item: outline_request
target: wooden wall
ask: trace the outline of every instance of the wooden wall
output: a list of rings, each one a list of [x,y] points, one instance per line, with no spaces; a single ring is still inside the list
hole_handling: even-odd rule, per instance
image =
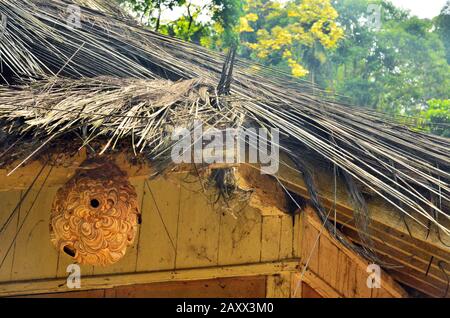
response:
[[[220,278],[216,279],[179,282],[169,282],[146,284],[139,284],[127,286],[121,286],[113,288],[60,293],[40,294],[21,297],[26,297],[51,298],[55,297],[62,298],[261,298],[266,296],[266,276],[258,276],[255,277]]]
[[[368,276],[367,267],[370,263],[358,255],[344,247],[333,238],[330,235],[322,226],[321,222],[313,210],[309,206],[303,212],[300,220],[301,232],[300,243],[302,268],[301,272],[293,274],[292,284],[295,286],[293,296],[300,297],[305,293],[301,290],[305,282],[308,286],[305,288],[312,288],[322,297],[367,298],[380,298],[403,297],[407,296],[406,292],[396,283],[392,279],[387,273],[381,271],[381,288],[368,288],[367,283]],[[306,295],[312,294],[307,291]]]
[[[204,191],[197,179],[183,174],[166,179],[161,177],[151,181],[141,178],[132,178],[131,181],[138,193],[142,214],[142,221],[137,238],[132,247],[128,249],[125,257],[115,264],[104,268],[88,266],[81,266],[82,280],[96,285],[94,278],[114,274],[134,274],[143,273],[174,272],[184,269],[207,269],[200,277],[208,278],[218,271],[208,269],[235,265],[270,264],[261,272],[273,271],[277,264],[294,259],[298,253],[296,245],[294,220],[291,216],[272,206],[265,207],[255,195],[237,211],[232,214],[219,206],[211,204],[216,199],[213,190]],[[0,295],[11,293],[24,293],[23,288],[24,284],[28,286],[28,292],[36,293],[29,281],[39,280],[48,282],[47,286],[49,290],[64,290],[67,267],[73,260],[63,253],[58,253],[50,242],[49,235],[49,220],[51,205],[59,185],[41,186],[51,168],[46,168],[19,207],[1,237],[0,244],[0,260],[6,256],[4,263],[0,270]],[[24,195],[26,190],[0,191],[0,224],[4,223]],[[249,269],[246,276],[256,269]],[[148,278],[153,282],[155,278]]]
[[[265,297],[308,297],[316,294],[322,297],[401,297],[407,294],[384,273],[382,289],[373,290],[366,288],[367,262],[333,240],[322,228],[313,211],[309,208],[294,216],[285,213],[282,191],[274,180],[240,168],[238,175],[240,185],[253,191],[250,199],[228,209],[224,204],[214,204],[217,193],[210,189],[204,189],[197,178],[184,173],[174,174],[167,178],[161,177],[150,181],[141,176],[147,173],[130,173],[130,180],[138,193],[142,217],[142,221],[136,240],[123,259],[114,265],[103,268],[88,266],[81,266],[82,288],[76,291],[70,290],[66,287],[67,266],[73,263],[68,256],[55,250],[49,239],[49,219],[51,206],[57,189],[69,178],[73,170],[46,167],[27,195],[23,184],[25,177],[37,173],[39,165],[33,164],[27,171],[21,169],[14,180],[4,178],[0,170],[0,179],[18,185],[16,190],[0,185],[0,225],[12,215],[5,231],[0,234],[0,260],[5,259],[0,269],[0,296],[27,295],[42,295],[51,293],[74,292],[79,294],[83,291],[97,290],[89,293],[95,296],[113,295],[113,290],[119,292],[128,291],[130,296],[136,295],[131,286],[140,285],[139,293],[155,295],[157,289],[151,288],[169,282],[177,282],[181,293],[183,284],[200,281],[230,278],[241,280],[252,276],[264,279]],[[161,296],[165,294],[162,287]]]

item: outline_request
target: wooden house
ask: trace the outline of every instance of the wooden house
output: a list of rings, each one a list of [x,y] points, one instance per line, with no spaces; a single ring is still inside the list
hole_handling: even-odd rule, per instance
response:
[[[317,88],[272,71],[234,57],[232,50],[227,56],[149,31],[138,25],[111,1],[93,0],[61,1],[5,0],[0,3],[0,13],[8,18],[0,43],[2,69],[0,95],[0,297],[213,297],[362,298],[449,297],[450,251],[449,191],[449,140],[408,129],[375,112],[339,104]],[[173,128],[184,123],[191,128],[193,120],[202,120],[209,126],[220,128],[253,127],[274,127],[280,130],[279,170],[273,174],[261,174],[262,165],[244,162],[219,164],[174,164],[167,155]],[[80,6],[80,26],[67,25],[67,5]],[[79,273],[79,286],[71,279]]]

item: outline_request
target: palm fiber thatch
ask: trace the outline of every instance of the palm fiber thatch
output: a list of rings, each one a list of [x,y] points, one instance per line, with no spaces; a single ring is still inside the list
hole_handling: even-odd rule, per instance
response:
[[[214,85],[221,78],[224,55],[201,47],[146,30],[133,22],[109,1],[82,1],[2,0],[0,4],[0,12],[8,17],[8,23],[0,45],[3,85],[0,89],[0,154],[3,158],[23,144],[40,150],[76,131],[84,132],[85,142],[103,137],[105,151],[122,139],[132,140],[133,151],[146,153],[149,160],[156,158],[168,143],[168,127],[180,121],[192,123],[196,118],[219,128],[246,125],[278,128],[283,136],[280,147],[298,164],[294,168],[306,177],[308,173],[301,163],[302,149],[308,149],[337,167],[346,178],[356,211],[370,219],[370,212],[365,207],[358,188],[364,186],[383,198],[406,216],[420,215],[449,236],[450,231],[441,220],[449,218],[448,208],[450,204],[450,140],[408,129],[376,112],[342,104],[319,88],[249,61],[237,59],[233,71],[233,81],[229,96],[219,98]],[[74,3],[82,6],[81,29],[67,25],[65,12],[68,5]],[[38,152],[30,151],[21,158],[26,159]],[[323,211],[318,201],[315,208]],[[315,196],[311,184],[311,197]]]

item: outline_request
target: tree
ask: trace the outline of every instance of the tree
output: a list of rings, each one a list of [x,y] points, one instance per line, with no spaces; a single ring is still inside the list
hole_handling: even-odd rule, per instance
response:
[[[445,5],[441,11],[440,15],[435,19],[436,31],[439,35],[444,45],[446,50],[446,55],[447,61],[450,65],[450,0],[447,0],[446,4]]]
[[[336,24],[337,13],[331,4],[329,0],[293,0],[283,4],[275,0],[248,0],[245,9],[246,14],[240,19],[240,27],[241,37],[247,50],[243,50],[243,54],[269,65],[273,65],[290,70],[294,77],[303,77],[311,71],[313,81],[315,72],[321,65],[325,57],[324,50],[335,48],[338,42],[343,36],[343,30]]]
[[[338,22],[344,30],[345,36],[336,50],[327,52],[327,62],[320,70],[321,85],[335,90],[340,94],[350,97],[353,103],[363,106],[367,106],[393,114],[400,114],[414,116],[418,116],[427,104],[427,100],[434,98],[448,98],[450,81],[449,65],[445,59],[445,52],[442,42],[436,33],[432,21],[412,17],[406,12],[394,6],[388,1],[377,1],[382,9],[382,28],[377,32],[370,29],[367,24],[367,7],[374,1],[362,0],[342,0],[335,2],[336,9],[339,13]]]
[[[450,99],[442,100],[433,99],[428,101],[428,106],[426,110],[421,112],[421,117],[425,119],[427,125],[424,125],[424,127],[434,134],[440,135],[444,137],[450,137]]]
[[[142,22],[154,28],[155,31],[159,31],[161,22],[161,17],[163,10],[168,9],[172,10],[176,7],[184,5],[186,2],[186,0],[120,0],[121,3],[129,7],[133,11],[138,14]]]
[[[213,0],[205,1],[201,4],[196,4],[189,0],[120,0],[122,4],[137,15],[143,23],[156,31],[183,39],[199,43],[208,47],[222,49],[237,43],[238,37],[237,27],[242,11],[242,0]],[[161,21],[161,17],[164,12],[174,12],[175,9],[184,13],[181,16],[171,21]],[[200,15],[209,17],[205,19],[200,19]]]

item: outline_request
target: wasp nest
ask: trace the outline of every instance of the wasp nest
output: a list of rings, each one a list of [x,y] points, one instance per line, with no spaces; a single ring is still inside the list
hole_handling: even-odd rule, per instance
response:
[[[129,183],[125,174],[117,166],[110,162],[91,161],[83,164],[77,171],[76,175],[63,186],[58,191],[52,207],[50,229],[51,240],[57,249],[71,256],[80,264],[97,265],[105,266],[117,262],[125,255],[127,247],[133,243],[136,234],[139,215],[136,192],[133,186]]]

